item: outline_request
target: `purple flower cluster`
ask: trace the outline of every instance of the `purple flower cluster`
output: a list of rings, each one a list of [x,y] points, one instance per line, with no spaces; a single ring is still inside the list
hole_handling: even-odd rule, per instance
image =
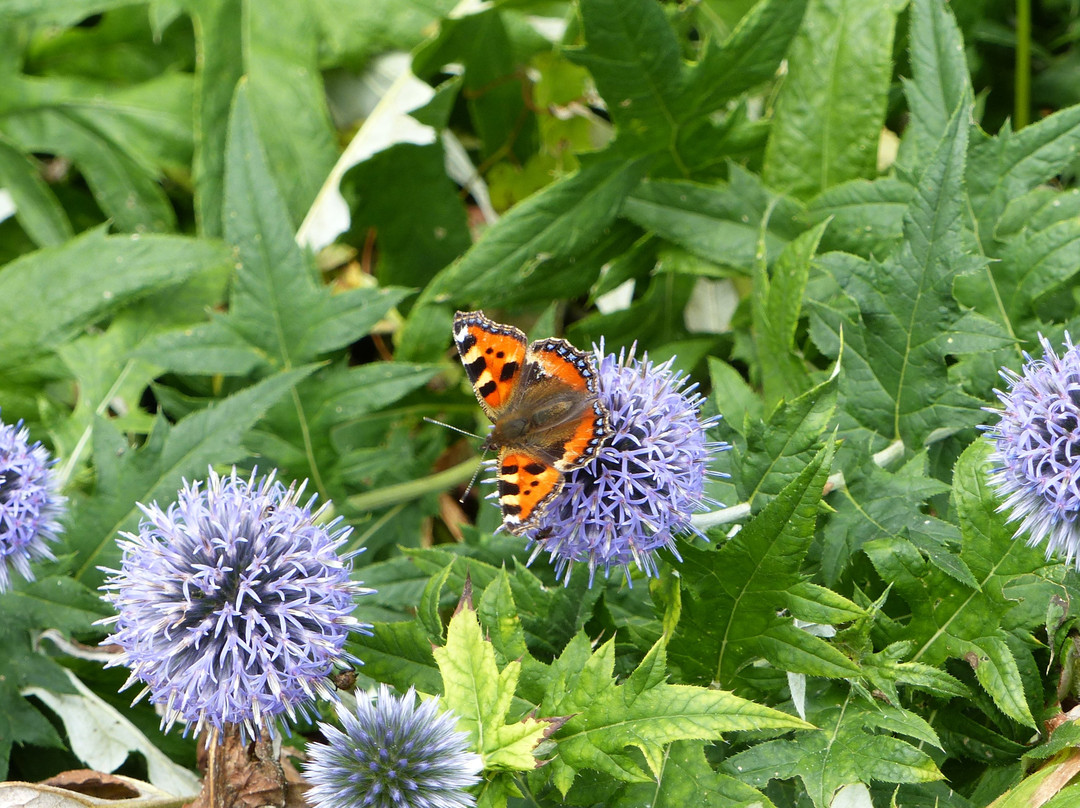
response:
[[[416,706],[415,692],[411,687],[404,697],[393,696],[385,685],[381,685],[375,697],[362,692],[357,694],[355,713],[343,707],[338,710],[344,731],[322,722],[319,726],[329,744],[309,744],[305,776],[313,785],[305,796],[317,808],[466,808],[475,804],[475,798],[465,790],[479,781],[482,764],[480,756],[468,751],[469,737],[457,730],[453,712],[439,712],[437,696]]]
[[[1048,340],[1040,335],[1044,356],[1038,360],[1025,353],[1025,364],[1020,374],[1004,368],[1000,373],[1010,387],[1006,392],[995,390],[1004,408],[990,411],[1001,414],[999,423],[986,428],[994,446],[991,458],[996,464],[989,478],[1004,500],[1000,509],[1010,511],[1009,521],[1020,521],[1016,536],[1027,531],[1031,545],[1046,543],[1047,557],[1055,553],[1067,562],[1075,560],[1080,569],[1080,530],[1076,521],[1080,515],[1080,348],[1065,334],[1065,352],[1059,358]]]
[[[34,580],[31,562],[56,559],[47,544],[56,540],[60,529],[59,521],[65,510],[65,498],[60,496],[49,453],[38,441],[30,445],[28,432],[21,420],[13,426],[0,422],[0,594],[10,587],[10,567],[27,580]]]
[[[604,355],[602,345],[596,348],[599,399],[607,406],[613,433],[594,461],[566,475],[564,486],[541,515],[537,525],[525,534],[535,545],[530,562],[542,551],[547,551],[559,577],[568,583],[574,562],[586,563],[591,583],[598,568],[607,576],[612,568],[623,568],[628,580],[631,561],[647,575],[656,576],[656,552],[665,546],[679,557],[674,545],[677,534],[703,534],[691,523],[691,515],[705,504],[705,484],[713,454],[730,446],[707,440],[706,431],[719,417],[702,419],[700,412],[704,400],[693,385],[686,387],[686,377],[671,369],[671,361],[656,365],[646,358],[636,359],[633,351]]]
[[[145,515],[136,534],[124,534],[122,564],[102,588],[118,612],[113,633],[103,644],[116,643],[123,651],[110,665],[124,664],[132,669],[126,687],[141,679],[152,703],[164,706],[163,726],[166,731],[179,719],[198,732],[207,726],[221,730],[225,724],[239,724],[250,737],[273,735],[276,716],[306,714],[314,696],[334,697],[326,678],[336,663],[359,662],[344,650],[348,633],[366,628],[352,616],[355,595],[368,592],[350,579],[351,563],[338,553],[352,530],[335,520],[323,526],[317,523],[324,510],[311,511],[315,498],[300,506],[304,485],[286,487],[271,475],[261,478],[220,477],[211,470],[207,483],[186,484],[169,510],[139,505]]]

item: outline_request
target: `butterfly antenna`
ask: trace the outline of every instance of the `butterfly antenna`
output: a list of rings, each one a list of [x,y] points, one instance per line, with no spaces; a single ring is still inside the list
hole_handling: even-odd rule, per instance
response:
[[[459,500],[459,503],[463,503],[474,485],[480,472],[483,467],[484,462],[489,450],[486,446],[481,456],[480,462],[469,483]]]
[[[441,421],[424,416],[423,420],[429,423],[441,426],[450,430],[466,436],[478,439],[483,440],[482,436],[476,434],[456,427]]]
[[[461,429],[441,421],[424,416],[423,420],[430,423],[444,427],[460,434],[480,440],[485,440],[482,436]],[[483,462],[489,452],[489,447],[485,447],[481,457],[480,462],[469,483],[458,502],[463,503],[473,487],[480,472],[483,467]]]

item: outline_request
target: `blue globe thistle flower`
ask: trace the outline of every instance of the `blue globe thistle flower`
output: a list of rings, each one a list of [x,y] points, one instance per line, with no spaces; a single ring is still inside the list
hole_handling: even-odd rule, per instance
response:
[[[315,696],[335,697],[326,678],[336,664],[360,661],[344,650],[348,633],[367,628],[352,616],[355,595],[369,592],[350,579],[351,557],[338,554],[352,530],[337,519],[325,525],[316,524],[326,506],[313,512],[314,496],[304,505],[299,504],[305,485],[286,487],[271,474],[263,478],[220,477],[211,469],[207,483],[185,483],[177,502],[164,511],[155,504],[140,507],[145,515],[136,534],[124,533],[122,565],[101,587],[118,612],[114,633],[102,644],[116,643],[123,651],[110,665],[126,665],[132,669],[125,688],[140,679],[146,686],[135,701],[150,693],[150,702],[165,707],[162,723],[165,732],[179,719],[199,733],[206,725],[221,731],[226,724],[239,724],[247,737],[272,737],[277,715],[306,715]]]
[[[1009,384],[1009,391],[994,390],[1004,406],[1001,410],[987,409],[1000,415],[999,423],[985,428],[994,446],[991,459],[996,465],[990,475],[991,482],[1004,499],[999,511],[1010,511],[1009,521],[1021,521],[1015,536],[1028,532],[1030,545],[1046,544],[1047,558],[1056,553],[1068,563],[1075,558],[1080,569],[1080,531],[1076,522],[1080,513],[1080,350],[1065,333],[1065,353],[1059,358],[1047,339],[1039,335],[1045,356],[1035,360],[1027,352],[1021,374],[1002,368],[1001,375]]]
[[[475,798],[464,790],[478,782],[483,766],[481,756],[468,751],[469,735],[457,730],[453,712],[439,712],[437,696],[416,706],[415,690],[411,687],[403,698],[394,696],[385,685],[381,685],[375,697],[362,692],[357,693],[355,713],[343,707],[338,710],[344,732],[323,722],[319,726],[329,744],[309,744],[305,776],[313,785],[306,794],[308,801],[318,808],[462,808],[475,805]]]
[[[566,475],[564,485],[541,515],[536,525],[524,534],[535,546],[529,563],[546,550],[559,578],[568,583],[574,562],[587,564],[591,587],[597,568],[609,575],[611,568],[623,568],[628,580],[631,561],[648,576],[657,575],[656,551],[666,546],[677,556],[675,536],[687,533],[705,536],[691,521],[691,515],[705,505],[704,485],[714,453],[731,447],[724,443],[707,441],[706,432],[720,417],[701,419],[700,412],[704,399],[696,390],[696,384],[685,387],[686,377],[672,369],[671,360],[655,366],[646,356],[637,360],[633,351],[604,355],[603,344],[595,348],[598,371],[598,396],[608,409],[613,433],[593,462]]]
[[[29,433],[21,420],[13,426],[0,422],[0,594],[10,587],[10,566],[28,581],[35,579],[30,562],[56,559],[48,544],[58,539],[61,518],[65,511],[65,498],[61,496],[49,453],[40,442],[29,444]]]

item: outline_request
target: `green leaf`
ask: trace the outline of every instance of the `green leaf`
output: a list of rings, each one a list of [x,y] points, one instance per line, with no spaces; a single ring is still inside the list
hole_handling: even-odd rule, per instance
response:
[[[802,208],[797,203],[768,191],[756,176],[732,165],[730,183],[710,185],[674,180],[652,180],[641,183],[627,199],[621,213],[635,223],[711,262],[750,274],[757,258],[759,236],[764,228],[765,258],[770,264],[789,241],[801,232],[802,226],[797,220]]]
[[[485,640],[476,613],[468,608],[461,608],[453,617],[447,630],[446,645],[433,651],[443,678],[445,703],[458,717],[459,726],[475,740],[484,760],[484,768],[514,771],[530,771],[538,765],[532,751],[547,733],[546,724],[531,717],[515,723],[506,723],[506,716],[513,698],[521,668],[521,662],[511,660],[499,671],[492,645]]]
[[[724,765],[725,770],[752,785],[762,788],[772,779],[800,778],[815,805],[821,808],[830,805],[835,792],[845,784],[862,782],[913,783],[935,781],[943,777],[931,757],[907,741],[884,733],[897,733],[925,743],[934,732],[918,718],[914,723],[896,720],[898,711],[861,702],[850,696],[841,703],[822,707],[808,714],[821,729],[793,740],[777,740],[759,744],[728,759]]]
[[[717,682],[726,687],[734,687],[751,660],[762,657],[781,670],[822,676],[839,677],[855,675],[859,668],[836,648],[794,625],[792,612],[802,612],[800,599],[819,597],[813,590],[797,587],[802,581],[801,564],[814,536],[819,501],[833,454],[831,445],[819,451],[812,461],[746,526],[717,550],[682,549],[684,562],[680,569],[683,586],[682,615],[670,647],[672,659],[689,681]],[[839,617],[846,620],[861,610],[848,602],[848,611]],[[845,600],[829,592],[829,601],[842,604]]]
[[[766,184],[805,199],[843,181],[875,176],[877,151],[892,74],[892,44],[897,16],[905,3],[898,0],[816,0],[810,5],[788,54],[788,74],[777,99],[772,128],[767,148],[763,173]]]
[[[661,7],[650,0],[581,0],[579,5],[587,44],[583,49],[566,52],[571,60],[588,68],[619,132],[657,139],[652,148],[664,146],[675,124],[676,114],[671,105],[682,89],[684,78],[678,43]]]
[[[854,556],[865,544],[876,539],[894,536],[907,536],[918,546],[931,551],[930,557],[941,569],[963,583],[976,586],[975,579],[952,549],[961,539],[956,526],[927,513],[926,501],[949,490],[949,486],[927,475],[927,455],[920,451],[895,472],[890,472],[878,466],[870,456],[866,456],[862,468],[847,470],[847,485],[829,500],[837,510],[824,528],[821,563],[826,584],[835,584]]]
[[[745,430],[745,448],[737,446],[733,452],[732,478],[741,501],[749,502],[756,511],[775,498],[781,490],[802,473],[822,445],[822,437],[833,422],[837,399],[837,380],[831,377],[792,401],[780,403],[765,420],[753,419],[748,421]]]
[[[760,399],[738,371],[730,365],[713,357],[709,357],[709,374],[713,391],[713,400],[726,425],[745,438],[750,423],[761,420],[764,414],[763,405]]]
[[[1041,183],[1048,182],[1072,162],[1080,145],[1080,104],[1056,112],[1016,133],[1006,123],[996,137],[983,136],[972,142],[968,175],[969,193],[981,240],[986,244],[992,244],[994,226],[1010,201],[1028,192]]]
[[[1006,337],[978,336],[974,321],[959,309],[951,291],[955,277],[984,263],[963,249],[964,207],[963,178],[968,112],[962,106],[953,113],[948,131],[925,170],[904,219],[904,240],[900,249],[883,262],[846,260],[827,262],[838,284],[857,304],[860,312],[853,314],[842,297],[811,308],[811,335],[826,354],[837,356],[843,329],[845,346],[840,385],[846,411],[853,421],[891,440],[901,439],[906,447],[919,448],[937,430],[953,431],[982,421],[982,402],[960,391],[948,375],[946,356],[1004,344]]]
[[[276,366],[288,368],[312,356],[311,352],[302,350],[303,344],[312,342],[311,325],[320,321],[313,310],[324,311],[330,302],[330,291],[316,287],[311,269],[295,239],[284,200],[278,193],[264,157],[251,107],[246,82],[237,89],[231,117],[226,157],[224,227],[226,239],[237,247],[240,263],[231,299],[228,324],[250,343],[260,348]]]
[[[724,773],[714,771],[705,755],[703,742],[677,741],[665,748],[655,783],[631,784],[625,787],[618,796],[604,803],[612,808],[633,808],[648,804],[655,808],[684,808],[690,804],[699,808],[775,808],[772,802],[757,790]]]
[[[115,543],[118,532],[135,529],[140,512],[135,503],[156,501],[163,507],[174,501],[182,480],[203,478],[210,463],[224,464],[241,458],[243,436],[269,407],[310,372],[312,368],[303,368],[272,376],[205,409],[189,415],[171,427],[160,418],[146,445],[134,451],[108,421],[99,418],[94,430],[94,460],[97,473],[97,485],[92,496],[75,501],[68,534],[70,546],[76,551],[76,579],[91,586],[101,581],[98,565],[112,566],[118,562],[119,550]]]
[[[92,632],[91,623],[109,612],[97,593],[65,576],[51,576],[28,584],[18,579],[11,590],[0,594],[0,610],[6,616],[0,623],[0,647],[5,650],[0,656],[0,777],[7,777],[9,756],[13,743],[32,744],[43,747],[63,747],[62,741],[50,722],[35,706],[20,695],[22,688],[41,687],[60,693],[72,691],[63,668],[37,647],[38,638],[44,630],[86,633]]]
[[[442,619],[439,613],[440,600],[447,580],[455,564],[451,562],[438,574],[430,578],[425,586],[417,608],[417,617],[420,623],[431,639],[442,641],[443,631]]]
[[[815,223],[831,220],[822,238],[822,249],[853,253],[864,258],[876,257],[880,259],[892,252],[902,235],[903,217],[914,194],[914,187],[891,176],[873,181],[854,180],[831,187],[812,199],[807,206],[807,217]]]
[[[431,641],[426,631],[415,621],[404,622],[374,623],[370,635],[355,636],[350,643],[350,648],[364,663],[362,672],[376,681],[388,683],[401,691],[411,686],[424,693],[437,695],[443,692],[443,682],[433,656]]]
[[[666,649],[663,640],[655,644],[624,684],[613,684],[614,642],[609,641],[583,660],[589,649],[578,642],[571,644],[553,667],[553,675],[541,714],[573,716],[553,735],[558,743],[558,756],[553,762],[555,782],[564,793],[579,769],[596,769],[620,781],[645,782],[649,779],[626,750],[632,745],[641,751],[655,778],[660,773],[666,745],[679,740],[719,740],[724,732],[753,729],[788,729],[808,726],[798,718],[740,698],[729,692],[692,686],[665,684]]]
[[[811,263],[826,224],[822,223],[804,233],[788,244],[778,257],[770,277],[763,261],[757,263],[754,271],[755,295],[751,298],[755,345],[766,407],[771,409],[783,398],[800,395],[810,387],[810,379],[805,361],[797,354],[794,342]]]
[[[8,264],[0,275],[0,321],[20,323],[18,329],[5,329],[0,336],[0,367],[8,371],[51,350],[95,322],[146,294],[178,286],[199,274],[229,262],[229,254],[219,243],[176,236],[107,236],[97,228],[59,246],[36,251]]]
[[[42,177],[40,168],[34,161],[4,138],[0,137],[0,186],[10,193],[16,207],[16,217],[22,227],[39,247],[56,246],[73,236],[72,227],[64,210]]]
[[[185,0],[196,30],[196,88],[198,117],[196,122],[195,189],[196,211],[202,233],[219,236],[223,233],[222,214],[226,206],[223,199],[229,112],[237,82],[246,74],[250,93],[250,111],[262,133],[267,165],[283,199],[289,221],[300,223],[338,157],[335,134],[328,112],[319,61],[316,14],[310,4],[286,4],[266,10],[250,0]]]
[[[72,79],[27,77],[8,78],[8,105],[0,105],[0,131],[25,152],[58,154],[75,162],[103,211],[123,230],[136,232],[173,230],[176,226],[175,212],[158,182],[165,166],[185,162],[191,150],[191,78],[174,72],[133,87],[119,89],[103,84]]]
[[[871,542],[865,548],[879,573],[911,607],[911,618],[906,624],[893,626],[889,639],[908,641],[917,649],[911,661],[939,666],[947,658],[966,658],[975,669],[977,678],[1003,713],[1018,722],[1032,727],[1034,720],[1024,698],[1024,686],[1015,656],[1006,643],[1008,630],[1036,630],[1045,620],[1045,603],[1054,596],[1067,597],[1062,583],[1066,572],[1062,564],[1047,561],[1041,551],[1013,538],[1014,529],[1007,525],[987,478],[989,444],[978,440],[963,453],[954,471],[952,497],[963,537],[959,555],[974,577],[976,586],[965,585],[932,566],[908,543],[884,539]],[[1028,583],[1017,592],[1009,586],[1022,576]]]
[[[369,227],[375,231],[378,250],[377,275],[381,282],[420,287],[428,283],[439,268],[449,264],[471,245],[465,208],[458,197],[459,189],[446,174],[446,156],[441,144],[421,145],[402,143],[381,151],[350,169],[342,180],[342,194],[349,203],[350,226],[352,233],[363,234]],[[424,199],[424,205],[417,205],[417,198]]]
[[[947,131],[954,111],[960,106],[970,104],[973,94],[962,38],[953,14],[942,0],[913,0],[910,13],[909,50],[912,78],[904,83],[911,118],[902,138],[898,162],[902,165],[916,171],[928,160]]]
[[[807,0],[759,0],[739,22],[726,41],[719,45],[708,43],[699,62],[689,70],[686,93],[678,101],[678,110],[684,115],[702,115],[718,108],[728,100],[766,81],[775,75],[799,28],[808,4]]]
[[[558,293],[548,285],[545,267],[547,262],[571,257],[588,248],[612,222],[624,197],[638,184],[646,169],[647,159],[630,159],[609,150],[591,160],[583,160],[581,169],[577,173],[550,185],[513,208],[495,225],[457,262],[443,269],[425,290],[421,299],[425,302],[438,300],[464,304],[482,300],[488,305],[542,291],[546,297]],[[419,304],[414,318],[423,315]]]

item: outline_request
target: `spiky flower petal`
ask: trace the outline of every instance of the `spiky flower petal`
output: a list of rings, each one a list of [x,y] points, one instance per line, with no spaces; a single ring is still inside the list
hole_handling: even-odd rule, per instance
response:
[[[1020,374],[1004,368],[1000,373],[1010,387],[1007,391],[994,390],[1003,404],[1002,410],[988,410],[1000,414],[999,423],[986,428],[994,446],[991,458],[996,464],[990,476],[991,481],[1004,500],[999,510],[1010,512],[1009,521],[1020,521],[1016,536],[1026,532],[1031,545],[1046,544],[1047,557],[1056,554],[1068,562],[1075,560],[1080,569],[1080,526],[1076,523],[1080,512],[1080,350],[1066,333],[1064,354],[1059,358],[1048,340],[1040,335],[1044,356],[1038,360],[1025,353],[1025,364]]]
[[[152,703],[165,706],[163,725],[167,731],[178,718],[199,731],[206,725],[222,730],[225,724],[239,724],[250,737],[273,735],[276,716],[306,714],[315,695],[334,697],[326,679],[336,663],[357,662],[344,648],[348,633],[366,628],[352,616],[355,595],[368,592],[350,579],[351,561],[338,553],[352,529],[338,523],[316,524],[324,509],[313,512],[314,498],[300,506],[304,485],[286,487],[271,474],[263,478],[220,477],[211,469],[207,483],[184,484],[177,502],[164,511],[155,504],[140,507],[144,514],[137,534],[124,533],[122,567],[102,586],[117,611],[115,632],[102,643],[116,643],[123,651],[111,665],[125,664],[133,671],[125,687],[141,679]]]
[[[613,434],[593,461],[567,475],[562,489],[543,512],[536,526],[525,534],[535,545],[530,563],[542,551],[547,551],[559,577],[568,582],[574,562],[587,564],[591,583],[596,571],[623,568],[628,578],[631,561],[648,576],[657,575],[655,553],[664,546],[675,552],[675,536],[686,533],[703,534],[691,523],[691,515],[703,507],[705,483],[713,455],[729,445],[707,440],[706,431],[717,419],[701,419],[702,396],[696,392],[696,385],[686,386],[686,378],[672,369],[670,360],[656,366],[647,357],[636,359],[634,352],[604,355],[602,345],[595,349],[598,369],[598,396],[608,409]]]
[[[482,764],[480,756],[468,751],[469,740],[466,734],[457,730],[453,712],[439,712],[437,696],[417,706],[414,689],[410,688],[403,698],[394,696],[385,685],[381,685],[375,698],[365,693],[357,693],[355,712],[343,707],[338,710],[344,732],[324,722],[319,725],[329,744],[310,744],[307,749],[309,761],[305,768],[306,778],[314,785],[305,796],[317,808],[464,808],[475,804],[475,798],[464,790],[478,782]]]
[[[58,485],[48,451],[38,441],[30,445],[28,431],[21,420],[13,426],[0,422],[0,594],[10,587],[10,566],[26,580],[34,580],[31,562],[56,559],[47,544],[56,540],[60,529],[59,521],[65,510],[65,498],[58,493]]]

